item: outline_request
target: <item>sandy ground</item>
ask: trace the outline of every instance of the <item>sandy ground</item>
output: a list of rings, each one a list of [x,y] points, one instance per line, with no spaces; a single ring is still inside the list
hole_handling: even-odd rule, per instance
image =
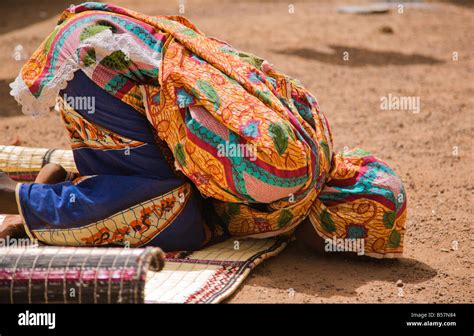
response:
[[[336,13],[337,5],[363,3],[363,0],[331,1],[210,1],[187,1],[184,13],[206,33],[227,41],[236,47],[264,57],[288,74],[297,78],[316,95],[331,124],[337,149],[359,146],[388,161],[404,179],[409,199],[409,213],[405,246],[405,258],[397,261],[355,260],[343,255],[312,255],[294,242],[282,254],[258,267],[229,302],[474,302],[473,267],[474,229],[473,117],[474,95],[473,79],[474,69],[474,8],[472,4],[433,3],[427,8],[404,8],[403,14],[394,10],[387,14],[375,15],[356,15]],[[8,6],[4,0],[0,7],[0,143],[30,146],[67,147],[67,139],[58,117],[54,114],[35,120],[22,116],[16,103],[8,94],[8,86],[21,67],[23,61],[15,61],[12,56],[15,46],[22,44],[26,55],[30,54],[54,26],[56,14],[71,1],[38,0],[35,9],[28,6],[35,1],[20,0]],[[151,14],[178,14],[178,2],[149,0],[115,0],[116,4]],[[421,112],[380,109],[381,98],[389,95],[421,97]],[[294,5],[294,14],[288,12],[290,4]],[[395,283],[403,280],[402,291]]]

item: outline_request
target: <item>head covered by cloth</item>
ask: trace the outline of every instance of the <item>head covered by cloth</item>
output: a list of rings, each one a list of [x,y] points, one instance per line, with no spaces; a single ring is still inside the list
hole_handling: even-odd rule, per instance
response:
[[[82,40],[83,46],[73,66],[87,72],[100,66],[115,67],[122,72],[133,71],[137,75],[130,78],[134,85],[140,88],[147,117],[158,137],[166,143],[173,155],[175,168],[189,178],[205,198],[210,198],[220,218],[232,235],[260,238],[292,233],[299,223],[308,216],[316,231],[324,238],[365,239],[365,254],[382,256],[402,253],[406,206],[406,197],[401,180],[384,162],[361,150],[352,150],[337,154],[333,152],[333,143],[328,123],[314,96],[298,82],[275,70],[272,65],[254,55],[237,50],[226,43],[206,36],[185,18],[176,16],[148,16],[112,5],[96,3],[85,3],[66,10],[58,23],[64,25],[79,17],[94,13],[107,12],[132,19],[137,24],[136,35],[140,39],[140,22],[167,37],[155,80],[150,80],[154,72],[149,69],[154,51],[146,41],[139,52],[131,52],[119,59],[121,67],[115,62],[104,63],[95,58],[97,45],[106,38],[106,28],[92,26]],[[48,49],[50,44],[47,39],[24,69],[36,69],[32,71],[24,70],[14,90],[18,100],[35,102],[41,98],[41,90],[50,91],[54,76],[45,75],[61,68],[61,62],[51,62],[55,55]],[[121,49],[112,50],[110,42],[104,49],[117,56]],[[95,40],[94,46],[87,42]]]

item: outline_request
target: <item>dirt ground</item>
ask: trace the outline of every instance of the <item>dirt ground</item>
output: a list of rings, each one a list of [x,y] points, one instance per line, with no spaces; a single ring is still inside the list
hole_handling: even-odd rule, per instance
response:
[[[206,33],[227,41],[236,47],[264,57],[284,72],[298,79],[315,94],[331,125],[336,148],[361,147],[386,160],[402,176],[407,190],[409,214],[405,244],[405,258],[400,260],[355,260],[344,255],[313,255],[294,242],[278,256],[259,266],[229,302],[470,302],[474,302],[473,265],[474,171],[473,158],[474,56],[474,2],[456,3],[431,2],[425,7],[405,7],[402,14],[396,8],[386,14],[360,15],[337,13],[338,5],[365,3],[363,0],[327,1],[248,1],[187,0],[184,14]],[[33,1],[19,0],[13,3],[2,1],[0,8],[0,143],[26,146],[67,147],[68,143],[58,117],[55,113],[35,120],[21,115],[18,105],[9,95],[8,85],[18,73],[23,61],[16,61],[12,56],[16,46],[21,45],[29,56],[54,26],[57,14],[72,1],[42,0]],[[135,0],[115,0],[116,4],[149,14],[178,14],[179,1]],[[420,112],[381,109],[381,99],[390,95],[419,97],[421,104]],[[403,288],[396,285],[398,280],[403,280]]]

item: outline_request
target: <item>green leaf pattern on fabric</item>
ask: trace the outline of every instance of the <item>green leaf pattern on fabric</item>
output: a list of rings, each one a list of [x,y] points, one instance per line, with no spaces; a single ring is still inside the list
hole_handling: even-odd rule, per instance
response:
[[[186,155],[184,150],[184,146],[180,143],[178,143],[175,147],[174,151],[174,155],[176,159],[181,166],[186,166]]]
[[[395,222],[396,217],[396,213],[393,211],[388,211],[383,214],[383,223],[385,227],[389,229],[392,228]]]
[[[271,123],[269,127],[269,132],[273,140],[274,145],[277,151],[280,155],[280,156],[285,152],[288,147],[288,142],[289,142],[287,130],[279,123]]]
[[[278,227],[281,228],[282,228],[288,225],[291,221],[293,217],[293,215],[291,211],[287,209],[283,209],[278,219]]]
[[[328,232],[332,232],[336,231],[336,228],[333,220],[327,210],[326,209],[322,211],[320,215],[320,221],[322,226],[324,230]]]
[[[104,66],[110,69],[115,70],[120,70],[128,68],[131,62],[131,61],[122,51],[118,50],[113,52],[109,55],[104,58],[101,62]]]
[[[220,97],[212,86],[211,84],[204,80],[198,80],[197,79],[196,84],[198,88],[204,95],[208,100],[212,102],[214,106],[214,110],[216,111],[219,109],[220,105]]]

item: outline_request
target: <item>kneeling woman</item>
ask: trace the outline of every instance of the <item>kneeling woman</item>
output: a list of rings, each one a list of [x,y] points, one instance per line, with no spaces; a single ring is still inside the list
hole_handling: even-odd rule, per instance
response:
[[[278,72],[267,62],[251,54],[239,51],[224,42],[206,36],[183,17],[151,17],[108,4],[86,3],[64,11],[56,28],[29,60],[12,86],[12,92],[26,114],[46,114],[56,105],[68,131],[79,176],[71,177],[59,167],[46,166],[34,184],[17,184],[5,176],[0,178],[2,186],[0,212],[16,212],[15,195],[21,223],[4,225],[3,235],[18,229],[46,244],[61,245],[155,245],[167,250],[193,250],[217,239],[231,236],[261,238],[294,234],[315,247],[325,239],[329,243],[342,239],[359,239],[364,242],[364,253],[373,257],[396,256],[402,254],[406,207],[406,196],[400,179],[384,162],[359,149],[334,154],[329,125],[314,96],[296,81]]]

